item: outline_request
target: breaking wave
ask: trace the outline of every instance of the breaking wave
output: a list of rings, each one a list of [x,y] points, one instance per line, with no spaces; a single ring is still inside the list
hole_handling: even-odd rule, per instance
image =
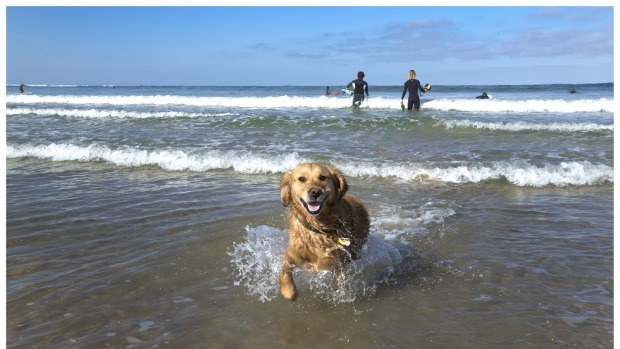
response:
[[[467,120],[439,120],[438,124],[443,126],[448,129],[459,128],[469,128],[485,130],[518,132],[527,131],[544,131],[569,133],[574,132],[589,132],[614,131],[614,125],[610,124],[585,123],[573,122],[536,123],[520,121],[514,122],[490,122]]]
[[[253,108],[343,108],[351,106],[350,98],[344,97],[329,97],[325,96],[315,97],[291,96],[251,97],[210,97],[170,95],[136,96],[89,96],[67,95],[52,96],[40,95],[7,95],[6,103],[10,104],[47,105],[57,104],[79,106],[129,106],[148,105],[157,106],[168,105],[202,107]],[[508,112],[527,113],[538,112],[553,113],[604,112],[611,113],[615,111],[614,100],[605,98],[597,99],[569,100],[560,99],[540,100],[506,100],[444,99],[426,100],[422,98],[422,109],[427,110],[474,112],[490,112],[501,113]],[[400,109],[400,100],[396,98],[378,97],[372,97],[363,103],[363,108],[376,109]]]
[[[191,171],[230,170],[245,174],[274,174],[286,171],[302,163],[319,160],[301,156],[297,153],[277,154],[270,154],[248,151],[161,149],[148,150],[129,146],[116,149],[97,144],[86,146],[53,143],[48,145],[16,144],[7,145],[6,154],[7,158],[18,158],[31,157],[56,161],[101,162],[128,167],[155,166],[168,171]],[[613,167],[584,161],[569,161],[553,164],[534,165],[524,160],[517,160],[475,163],[446,167],[433,167],[412,163],[368,163],[343,160],[333,164],[349,176],[367,178],[397,179],[411,181],[431,181],[449,183],[475,183],[497,180],[505,180],[514,185],[521,186],[543,187],[549,185],[561,186],[576,185],[595,185],[607,182],[613,182],[614,174]]]

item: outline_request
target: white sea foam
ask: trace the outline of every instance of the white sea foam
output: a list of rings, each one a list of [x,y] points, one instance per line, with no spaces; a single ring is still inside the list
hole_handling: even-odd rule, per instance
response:
[[[145,112],[139,112],[120,110],[96,109],[33,108],[10,108],[6,110],[6,116],[21,115],[54,116],[88,118],[134,118],[138,119],[161,118],[183,118],[216,117],[238,116],[239,114],[227,112],[219,113],[202,113],[175,111]],[[614,124],[599,124],[588,122],[571,122],[535,123],[522,121],[510,122],[489,122],[464,119],[465,120],[439,120],[437,124],[448,129],[461,128],[469,128],[498,131],[509,131],[513,132],[532,131],[573,132],[589,132],[614,131]]]
[[[437,124],[442,125],[448,129],[459,128],[469,128],[490,130],[499,131],[510,131],[514,132],[527,131],[541,131],[564,132],[587,132],[614,131],[614,126],[594,123],[561,122],[557,122],[545,124],[541,123],[533,123],[520,121],[516,122],[489,122],[466,120],[440,120]]]
[[[548,185],[562,186],[573,185],[589,185],[598,184],[606,181],[613,182],[614,174],[613,167],[600,164],[593,164],[587,161],[563,162],[559,164],[548,164],[541,166],[536,166],[524,161],[516,160],[512,161],[502,161],[480,164],[475,163],[453,167],[430,167],[411,164],[404,165],[384,164],[372,164],[345,162],[337,166],[349,176],[362,177],[396,178],[413,181],[423,180],[453,183],[474,183],[505,178],[509,182],[518,186],[527,186],[540,187]]]
[[[161,149],[147,150],[136,147],[127,147],[112,149],[104,145],[81,146],[70,144],[54,144],[44,145],[21,144],[17,145],[7,144],[6,154],[7,158],[33,157],[55,161],[100,161],[126,167],[156,166],[169,171],[203,171],[231,169],[239,173],[250,174],[267,174],[280,173],[295,167],[301,163],[312,161],[295,153],[277,154],[267,154],[248,151],[241,151]],[[593,164],[587,161],[572,161],[537,166],[523,160],[514,160],[482,163],[474,163],[450,167],[429,167],[425,165],[398,163],[373,163],[340,161],[335,165],[349,176],[364,178],[392,178],[410,181],[433,181],[449,183],[477,183],[487,181],[504,179],[514,185],[540,187],[548,185],[562,186],[573,185],[595,185],[606,181],[613,182],[614,174],[613,167],[601,164]]]
[[[177,105],[203,107],[270,108],[279,108],[314,107],[337,108],[350,106],[349,98],[310,97],[288,96],[258,97],[200,97],[167,95],[145,96],[78,96],[72,95],[52,96],[30,95],[7,95],[7,103],[26,104],[32,105],[41,104],[86,105],[109,105],[118,106],[141,105],[153,105],[157,106],[168,105]]]
[[[240,115],[228,112],[222,113],[196,113],[172,111],[152,112],[136,112],[121,110],[89,109],[38,108],[10,108],[6,110],[6,115],[26,115],[49,116],[77,117],[86,118],[136,118],[140,119],[155,118],[188,118],[216,116],[229,116]]]
[[[249,152],[231,151],[221,151],[215,150],[196,153],[180,150],[154,150],[148,151],[143,149],[128,147],[120,149],[111,149],[104,145],[79,146],[71,144],[50,144],[48,145],[8,145],[6,151],[7,158],[33,157],[58,161],[77,161],[81,162],[102,161],[121,166],[133,167],[148,166],[158,166],[165,170],[174,171],[188,170],[193,171],[202,171],[232,169],[237,172],[246,174],[273,173],[283,172],[307,160],[302,158],[296,152],[281,156],[271,156]]]
[[[351,106],[351,98],[341,97],[328,97],[324,96],[316,97],[290,96],[254,97],[203,97],[168,95],[144,96],[90,96],[68,95],[53,96],[37,95],[7,95],[6,102],[10,104],[25,104],[34,105],[38,104],[87,105],[109,105],[114,106],[147,105],[161,106],[166,105],[175,105],[207,107],[262,108],[342,108]],[[615,112],[614,101],[606,98],[599,99],[569,100],[558,99],[552,100],[511,100],[439,99],[423,101],[422,109],[447,111],[484,112],[519,112],[526,113],[531,112],[562,113],[585,112]],[[362,108],[400,109],[400,100],[396,98],[372,97],[363,103]]]
[[[446,219],[456,214],[452,204],[445,202],[429,202],[415,209],[402,210],[400,208],[396,210],[392,207],[381,207],[374,210],[374,214],[371,218],[371,225],[386,239],[392,241],[396,241],[401,237],[405,237],[415,235],[424,235],[428,233],[428,227],[434,224],[444,225]]]
[[[447,111],[482,112],[492,112],[496,113],[509,112],[527,113],[532,112],[559,113],[588,112],[609,112],[613,113],[615,110],[614,101],[609,99],[602,98],[600,99],[576,100],[565,100],[561,99],[545,100],[499,100],[495,99],[491,100],[461,99],[438,99],[429,101],[423,104],[424,109]]]
[[[30,84],[26,85],[23,86],[27,87],[73,87],[71,88],[82,86],[89,86],[87,85],[67,85],[59,84],[61,85],[53,84]],[[14,87],[22,85],[20,84],[8,84],[5,86],[10,87]]]

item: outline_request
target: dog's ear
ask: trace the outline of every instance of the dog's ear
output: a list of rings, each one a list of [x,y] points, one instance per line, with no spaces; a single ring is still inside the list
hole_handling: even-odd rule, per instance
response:
[[[338,169],[334,168],[330,168],[330,170],[333,176],[335,186],[339,189],[339,199],[342,199],[347,191],[348,191],[348,185],[342,173]]]
[[[291,200],[290,185],[290,181],[292,173],[291,171],[286,171],[283,175],[280,186],[280,195],[281,201],[282,203],[285,207],[289,205]]]

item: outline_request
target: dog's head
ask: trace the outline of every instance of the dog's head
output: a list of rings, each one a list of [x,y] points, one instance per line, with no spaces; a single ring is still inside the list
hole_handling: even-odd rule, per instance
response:
[[[315,217],[319,216],[322,212],[329,212],[344,196],[348,188],[345,178],[339,170],[322,164],[314,163],[307,163],[298,166],[292,170],[285,172],[282,178],[281,185],[280,195],[282,203],[285,207],[291,205],[298,210],[306,213],[311,216]]]

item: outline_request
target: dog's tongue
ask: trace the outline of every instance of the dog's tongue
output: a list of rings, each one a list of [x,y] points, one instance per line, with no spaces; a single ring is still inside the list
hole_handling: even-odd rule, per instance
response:
[[[312,201],[307,203],[309,210],[313,212],[319,210],[320,206],[320,203],[316,201]]]

